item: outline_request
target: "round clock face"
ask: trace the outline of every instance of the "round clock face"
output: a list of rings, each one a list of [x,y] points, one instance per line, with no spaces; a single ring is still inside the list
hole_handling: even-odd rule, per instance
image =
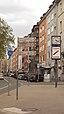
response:
[[[52,42],[52,44],[60,44],[60,37],[53,37]]]

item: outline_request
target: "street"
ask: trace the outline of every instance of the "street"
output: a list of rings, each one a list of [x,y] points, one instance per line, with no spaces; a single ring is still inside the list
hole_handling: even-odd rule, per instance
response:
[[[5,93],[8,92],[8,81],[9,77],[4,77],[4,80],[0,80],[0,95]],[[16,89],[16,79],[15,79],[11,77],[10,78],[10,84],[9,82],[10,88],[9,86],[10,90],[10,91]],[[20,82],[18,86],[22,85],[20,84]]]
[[[64,99],[63,101],[64,97],[64,82],[60,82],[62,83],[57,85],[59,86],[56,88],[55,88],[54,84],[44,84],[43,82],[41,83],[30,83],[28,87],[28,85],[26,81],[23,81],[19,80],[19,83],[21,83],[21,87],[20,85],[19,89],[18,93],[19,92],[18,100],[16,100],[16,89],[11,91],[10,92],[10,96],[7,95],[7,93],[5,93],[1,95],[0,96],[0,114],[26,114],[24,113],[31,114],[64,114]],[[11,78],[11,80],[16,81],[15,79]]]

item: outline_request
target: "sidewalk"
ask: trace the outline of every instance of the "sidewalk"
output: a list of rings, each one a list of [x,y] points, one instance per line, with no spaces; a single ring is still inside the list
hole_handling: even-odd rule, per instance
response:
[[[8,93],[6,93],[2,95],[0,95],[0,114],[26,114],[24,113],[31,114],[64,114],[64,85],[62,84],[63,85],[58,85],[57,89],[56,87],[55,89],[54,85],[33,85],[27,86],[29,85],[23,85],[20,87],[19,88],[19,93],[18,100],[16,100],[16,90],[10,91],[10,96],[8,96]],[[11,111],[6,111],[5,107],[6,108],[11,108],[12,106],[13,110],[18,110],[19,113],[9,112]],[[25,112],[20,112],[20,110],[22,110]],[[19,109],[14,109],[17,108]]]

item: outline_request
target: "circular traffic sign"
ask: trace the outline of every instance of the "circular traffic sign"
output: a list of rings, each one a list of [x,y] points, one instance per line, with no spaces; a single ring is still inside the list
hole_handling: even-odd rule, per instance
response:
[[[8,50],[8,56],[11,56],[12,54],[12,50]]]

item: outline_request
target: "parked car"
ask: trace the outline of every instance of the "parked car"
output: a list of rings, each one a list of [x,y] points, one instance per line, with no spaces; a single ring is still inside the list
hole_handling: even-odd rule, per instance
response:
[[[10,76],[13,77],[14,77],[14,72],[10,72]]]
[[[31,83],[32,82],[37,82],[37,78],[36,74],[31,74],[29,79]]]
[[[44,75],[43,74],[39,74],[39,80],[37,81],[41,82],[44,81]]]
[[[18,79],[23,80],[24,80],[24,74],[18,74]]]
[[[18,79],[21,80],[22,79],[22,75],[20,74],[18,74]]]
[[[38,82],[44,81],[44,75],[42,74],[37,75],[39,74],[32,74],[28,76],[27,81],[33,82],[37,82],[40,81]]]
[[[7,76],[7,72],[4,72],[3,75],[6,76]]]
[[[3,80],[4,78],[3,73],[0,73],[0,80]]]

